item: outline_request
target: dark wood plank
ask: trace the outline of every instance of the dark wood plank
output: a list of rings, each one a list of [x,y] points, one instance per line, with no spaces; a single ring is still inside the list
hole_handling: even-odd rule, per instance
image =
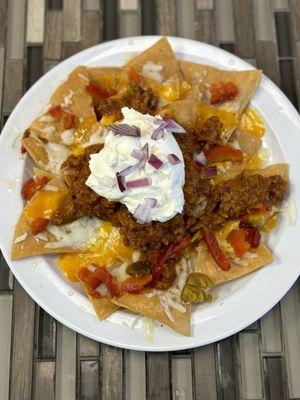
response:
[[[295,64],[293,60],[280,60],[279,65],[281,80],[281,88],[283,91],[294,105],[297,109],[298,103],[296,89],[295,75],[294,70]]]
[[[102,400],[123,400],[124,387],[123,382],[124,377],[123,358],[123,353],[122,349],[117,348],[105,345],[101,345],[102,372]]]
[[[52,11],[48,11],[46,17],[46,31],[44,45],[44,59],[57,60],[61,59],[62,51],[62,47],[63,25],[63,15],[61,11],[54,10]]]
[[[195,38],[200,41],[203,42],[211,44],[217,44],[215,29],[214,16],[214,12],[210,10],[198,10],[196,16],[196,21]]]
[[[97,11],[83,11],[82,30],[82,49],[84,49],[94,45],[100,42],[101,41],[102,31],[102,27],[99,23],[99,12]]]
[[[118,0],[103,0],[103,40],[107,41],[108,40],[112,40],[118,38],[119,34],[119,9]]]
[[[27,64],[26,85],[26,89],[30,88],[42,75],[43,73],[43,51],[42,47],[38,46],[29,46],[27,49]]]
[[[95,357],[99,356],[99,343],[82,335],[78,335],[78,353],[79,357]]]
[[[56,320],[41,308],[36,305],[36,317],[35,350],[35,357],[39,359],[55,359],[56,355]]]
[[[175,0],[160,0],[156,1],[156,5],[155,9],[156,13],[156,33],[160,35],[168,35],[175,36],[177,31],[176,26],[176,7]]]
[[[35,364],[35,369],[34,396],[34,400],[55,400],[55,361],[36,361]]]
[[[218,375],[217,379],[218,395],[218,400],[238,400],[238,390],[237,369],[235,351],[234,337],[230,337],[217,343],[217,355]]]
[[[170,400],[172,391],[171,382],[170,357],[169,353],[146,353],[146,376],[147,374],[146,385],[147,399],[156,400]]]
[[[1,44],[5,42],[6,24],[6,0],[0,0],[0,44]]]
[[[0,253],[0,292],[3,291],[8,291],[12,290],[11,284],[10,271],[5,259],[1,252]]]
[[[18,282],[15,282],[14,296],[13,315],[12,353],[10,372],[10,400],[31,400],[32,380],[33,345],[34,333],[34,315],[35,305],[32,299],[27,294],[19,284]]]
[[[3,114],[8,116],[13,109],[21,97],[23,92],[23,60],[7,60],[5,66],[4,94],[3,107]]]
[[[287,384],[285,375],[284,370],[283,361],[281,357],[268,357],[264,359],[264,379],[266,398],[268,400],[288,400],[287,388]]]
[[[222,48],[222,49],[227,51],[233,54],[235,53],[235,47],[234,43],[220,43],[220,48]]]
[[[63,6],[63,0],[47,0],[47,5],[46,5],[48,9],[55,10],[62,10]]]
[[[242,0],[244,1],[237,0],[233,0],[234,12],[235,33],[236,41],[236,54],[243,58],[255,58],[254,30],[253,9],[252,0]]]
[[[258,41],[256,44],[256,50],[257,66],[263,70],[264,74],[266,74],[275,84],[279,85],[280,83],[279,65],[278,65],[276,45],[270,41]]]
[[[277,39],[278,49],[278,53],[280,57],[292,57],[293,55],[292,34],[291,29],[292,31],[291,20],[291,16],[289,12],[274,12]]]
[[[298,0],[290,0],[291,16],[292,16],[294,33],[294,37],[296,40],[300,40],[300,1]]]
[[[79,400],[100,400],[101,396],[101,393],[99,385],[99,360],[88,360],[80,362],[80,383]]]
[[[145,0],[141,0],[141,29],[142,35],[151,35],[155,34],[156,30],[156,16],[154,3],[153,1]]]
[[[217,400],[216,370],[215,355],[215,347],[213,344],[194,349],[193,353],[194,375],[193,380],[194,378],[195,398],[198,400]]]
[[[63,59],[64,59],[68,58],[77,53],[80,51],[81,51],[82,47],[80,42],[71,42],[69,43],[64,43],[63,46]]]

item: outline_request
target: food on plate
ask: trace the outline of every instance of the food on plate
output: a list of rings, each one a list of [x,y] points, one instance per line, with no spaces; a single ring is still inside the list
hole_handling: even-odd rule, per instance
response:
[[[288,164],[268,165],[268,150],[263,145],[264,126],[262,118],[249,104],[260,82],[261,70],[229,71],[177,59],[165,37],[148,49],[132,58],[122,67],[77,67],[54,92],[48,105],[23,133],[21,152],[29,155],[35,164],[33,176],[24,182],[21,194],[24,201],[24,208],[16,225],[12,248],[12,259],[50,253],[58,254],[58,265],[66,278],[81,285],[92,304],[99,319],[103,320],[120,308],[150,317],[184,335],[191,335],[191,311],[195,304],[212,301],[215,286],[243,276],[271,263],[274,257],[272,250],[267,247],[265,237],[277,224],[280,205],[286,197],[288,185]]]

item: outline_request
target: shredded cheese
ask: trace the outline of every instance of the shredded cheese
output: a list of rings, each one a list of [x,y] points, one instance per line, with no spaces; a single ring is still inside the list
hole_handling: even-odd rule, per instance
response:
[[[292,226],[296,226],[297,220],[297,212],[296,203],[294,199],[292,198],[290,198],[288,202],[288,212],[289,224]]]
[[[70,151],[64,145],[48,142],[50,143],[45,144],[44,146],[46,150],[48,158],[48,164],[45,166],[46,170],[50,171],[54,173],[59,174],[61,166],[62,163],[66,160],[68,156]]]
[[[148,61],[144,64],[142,70],[142,75],[147,78],[149,78],[159,83],[162,83],[163,81],[163,76],[162,72],[163,68],[163,65],[152,63],[154,62]]]
[[[55,120],[55,118],[50,115],[42,115],[39,119],[39,121],[45,123],[54,122]]]
[[[14,244],[15,244],[19,243],[23,241],[27,238],[28,235],[29,234],[25,233],[21,235],[14,240]]]
[[[68,130],[64,130],[61,134],[61,138],[63,143],[68,146],[73,144],[73,141],[74,129],[66,129]]]

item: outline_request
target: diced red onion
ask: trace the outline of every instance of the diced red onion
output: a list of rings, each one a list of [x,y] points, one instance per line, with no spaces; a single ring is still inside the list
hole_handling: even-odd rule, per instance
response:
[[[147,177],[143,177],[145,178],[140,178],[132,181],[128,181],[126,185],[128,189],[129,188],[137,188],[147,186],[149,186],[151,183],[150,179]]]
[[[133,149],[132,153],[131,154],[132,157],[136,159],[141,160],[143,157],[143,151],[140,149]]]
[[[204,172],[207,178],[212,178],[217,176],[218,175],[217,172],[217,166],[209,166],[204,168]]]
[[[207,163],[207,159],[203,151],[199,153],[195,153],[193,156],[193,160],[197,162],[202,165],[206,165]]]
[[[153,198],[145,198],[145,202],[149,204],[151,207],[152,208],[154,208],[157,202],[157,199]]]
[[[165,129],[170,132],[173,133],[185,133],[185,129],[173,120],[171,119],[166,119],[163,121],[167,124],[166,125]]]
[[[170,163],[174,165],[179,163],[181,162],[177,155],[175,154],[169,154],[167,157]]]
[[[123,177],[128,175],[130,173],[134,171],[132,170],[135,170],[136,165],[132,165],[134,166],[129,166],[124,169],[123,170],[119,172],[119,175],[123,176]]]
[[[143,147],[142,149],[143,155],[143,156],[139,163],[139,169],[143,168],[147,161],[149,157],[149,146],[147,142]]]
[[[114,132],[116,134],[127,136],[136,137],[140,137],[141,135],[140,129],[138,127],[127,125],[129,124],[116,124],[112,125],[107,125],[106,127],[110,130]]]
[[[150,219],[149,218],[151,210],[156,204],[157,200],[153,198],[145,198],[145,203],[140,204],[137,208],[134,213],[134,216],[140,223],[149,222]]]
[[[163,135],[164,130],[166,126],[166,122],[165,121],[158,118],[155,118],[153,121],[153,123],[156,127],[153,132],[151,137],[153,140],[157,140],[161,138]]]
[[[156,155],[152,153],[150,156],[149,160],[148,158],[148,163],[154,167],[156,169],[160,169],[164,164]]]
[[[121,192],[124,192],[126,189],[126,184],[125,177],[119,173],[117,173],[116,176],[119,188]]]

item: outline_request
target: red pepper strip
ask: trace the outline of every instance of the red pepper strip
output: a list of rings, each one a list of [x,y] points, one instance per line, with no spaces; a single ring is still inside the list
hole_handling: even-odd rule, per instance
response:
[[[122,284],[121,286],[121,290],[124,291],[135,294],[137,294],[141,293],[143,289],[146,285],[152,281],[152,275],[148,275],[144,277],[130,277],[125,280]]]
[[[39,190],[49,182],[49,179],[46,177],[42,177],[36,181],[32,178],[28,179],[23,186],[21,193],[23,199],[27,201],[31,199],[35,193]]]
[[[189,236],[185,236],[177,243],[173,243],[167,246],[167,247],[157,258],[152,270],[152,280],[148,286],[149,287],[154,287],[156,283],[161,277],[163,269],[163,264],[168,260],[177,256],[183,252],[186,247],[190,244],[191,239]]]
[[[75,120],[75,116],[72,114],[66,112],[64,115],[63,120],[64,129],[69,129],[73,128]]]
[[[91,96],[96,96],[102,98],[107,98],[115,94],[115,92],[109,91],[100,87],[100,86],[93,84],[87,84],[85,88],[87,93]]]
[[[141,76],[134,67],[129,67],[128,72],[128,76],[129,80],[135,81],[134,82],[138,85],[140,85],[142,82],[142,78]]]
[[[58,119],[62,119],[63,118],[63,114],[64,114],[63,110],[59,104],[58,106],[56,106],[52,108],[48,111],[48,115],[49,114],[53,117]]]
[[[221,249],[218,242],[216,237],[213,231],[206,227],[203,227],[202,230],[203,235],[207,246],[212,256],[219,267],[224,271],[228,270],[232,267],[231,266],[229,261]]]
[[[210,162],[234,161],[239,161],[243,160],[243,152],[237,149],[227,146],[215,146],[206,154],[207,160]]]
[[[44,230],[49,223],[49,219],[43,218],[36,218],[31,224],[31,231],[33,235],[36,235]]]
[[[251,247],[252,248],[256,248],[258,247],[260,242],[261,236],[259,229],[255,227],[254,227],[246,229],[246,233],[245,240],[248,242]]]
[[[90,294],[94,297],[101,297],[101,295],[95,290],[101,283],[105,284],[109,293],[113,296],[117,296],[120,292],[118,287],[114,281],[115,278],[103,267],[99,267],[93,263],[98,269],[94,272],[90,272],[87,267],[80,270],[78,275],[80,280],[84,281],[89,286],[91,290]]]
[[[242,257],[250,248],[250,243],[246,240],[247,230],[243,229],[239,229],[237,230],[232,230],[229,234],[227,238],[227,240],[233,248],[235,253],[238,257]]]
[[[239,90],[235,84],[231,82],[219,82],[221,83],[212,84],[210,88],[211,100],[212,101],[210,101],[212,105],[224,102],[224,101],[231,100],[235,99],[239,91]]]
[[[26,148],[22,145],[21,144],[20,150],[21,154],[25,154],[27,152]]]

